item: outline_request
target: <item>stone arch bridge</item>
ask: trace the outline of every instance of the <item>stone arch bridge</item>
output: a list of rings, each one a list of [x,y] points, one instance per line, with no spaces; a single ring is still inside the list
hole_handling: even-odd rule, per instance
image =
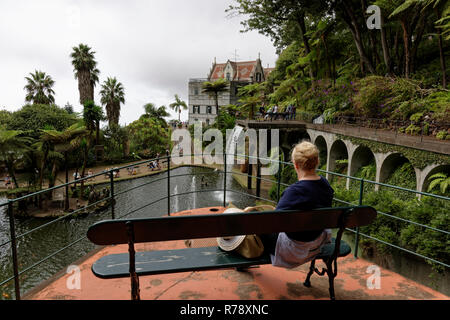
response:
[[[387,131],[375,131],[368,128],[354,127],[347,127],[340,125],[323,125],[311,124],[298,121],[244,121],[240,120],[237,124],[247,128],[262,129],[279,129],[281,149],[285,155],[285,159],[289,159],[290,151],[295,144],[303,140],[308,140],[315,144],[319,149],[322,160],[326,159],[326,170],[332,172],[336,169],[336,160],[348,160],[347,175],[354,176],[360,168],[375,162],[376,172],[375,182],[384,183],[397,168],[406,162],[413,163],[411,156],[415,152],[410,152],[406,155],[399,151],[378,152],[363,144],[358,144],[357,139],[361,139],[383,143],[393,146],[392,151],[397,146],[409,148],[443,156],[450,160],[450,141],[441,141],[430,138],[409,136]],[[419,168],[413,165],[416,178],[416,191],[426,192],[429,184],[428,178],[438,172],[445,172],[450,173],[450,161],[441,161],[432,163],[428,163],[425,167]],[[351,180],[347,179],[347,188]],[[378,190],[379,185],[374,186]]]

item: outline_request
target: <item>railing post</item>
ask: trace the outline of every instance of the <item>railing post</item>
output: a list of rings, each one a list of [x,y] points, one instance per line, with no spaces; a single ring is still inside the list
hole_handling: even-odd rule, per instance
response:
[[[256,187],[256,196],[259,197],[260,197],[261,183],[261,166],[258,158],[257,169]]]
[[[247,181],[247,189],[250,190],[252,189],[252,185],[253,171],[253,167],[251,163],[250,164],[250,159],[248,159],[249,164],[248,162],[247,173],[248,174]]]
[[[282,166],[279,162],[278,168],[277,191],[277,203],[280,199],[281,183],[281,173],[282,169],[281,168]]]
[[[114,189],[114,171],[111,169],[109,174],[110,178],[110,189],[111,207],[111,216],[114,221],[115,217],[115,206]]]
[[[15,229],[14,218],[13,209],[13,205],[11,201],[8,201],[8,213],[10,225],[10,230],[11,244],[13,263],[14,282],[15,286],[15,296],[16,300],[21,300],[20,291],[20,282],[18,268],[17,246],[16,241]]]
[[[357,258],[358,254],[359,236],[359,227],[356,227],[355,247],[354,257]],[[359,202],[360,207],[361,206],[363,202],[364,181],[364,179],[361,179],[360,184]]]
[[[228,154],[224,153],[224,174],[223,187],[224,191],[223,200],[223,207],[226,207],[226,184],[227,166],[227,155]]]
[[[167,191],[168,197],[167,195],[168,202],[167,211],[169,217],[170,215],[171,205],[170,196],[171,198],[170,189],[170,165],[171,159],[169,154],[167,151]]]

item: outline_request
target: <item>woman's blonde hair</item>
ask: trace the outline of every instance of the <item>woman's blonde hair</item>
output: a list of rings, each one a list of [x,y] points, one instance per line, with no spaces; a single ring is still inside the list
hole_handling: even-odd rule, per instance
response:
[[[303,141],[295,146],[292,151],[291,159],[293,163],[298,165],[301,169],[307,171],[316,169],[319,163],[319,151],[317,147],[313,144],[307,141]]]

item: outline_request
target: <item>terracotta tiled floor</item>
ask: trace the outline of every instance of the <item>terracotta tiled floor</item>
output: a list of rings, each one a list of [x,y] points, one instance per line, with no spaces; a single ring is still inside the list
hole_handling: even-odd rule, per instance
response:
[[[311,276],[312,287],[308,288],[302,285],[308,270],[309,264],[290,270],[274,267],[270,265],[264,265],[241,272],[231,269],[196,272],[188,272],[140,277],[141,300],[185,300],[189,299],[208,300],[243,300],[322,299],[329,300],[327,277]],[[337,300],[408,300],[412,299],[425,300],[450,300],[447,296],[383,268],[379,269],[381,273],[379,289],[368,289],[367,281],[374,274],[366,272],[373,263],[360,259],[356,259],[350,255],[338,260],[338,275],[335,281],[335,292]],[[71,281],[73,275],[64,273],[27,295],[24,299],[45,300],[67,299],[72,300],[130,300],[130,282],[129,278],[106,280],[95,277],[91,271],[91,264],[103,255],[127,252],[127,245],[106,247],[91,255],[78,265],[81,271],[80,289],[69,289],[67,283]],[[184,241],[171,241],[142,244],[137,246],[137,250],[150,250],[160,248],[185,248]],[[321,262],[316,265],[321,268]]]

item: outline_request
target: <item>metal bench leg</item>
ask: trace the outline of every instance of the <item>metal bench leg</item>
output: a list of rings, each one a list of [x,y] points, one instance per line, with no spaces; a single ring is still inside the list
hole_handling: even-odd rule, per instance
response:
[[[335,274],[333,271],[332,267],[332,263],[327,263],[327,272],[329,283],[329,288],[330,300],[335,300],[334,283]]]
[[[334,275],[330,274],[328,274],[329,280],[329,288],[330,298],[331,300],[335,300],[334,285]]]
[[[317,260],[313,259],[310,265],[309,273],[308,273],[306,278],[303,284],[305,285],[303,286],[309,287],[307,288],[311,287],[310,278],[313,273],[314,273],[315,267],[315,261]]]
[[[134,300],[140,300],[139,278],[137,274],[136,275],[135,263],[135,259],[134,236],[134,229],[132,223],[129,221],[126,223],[128,235],[129,263],[129,269],[131,284],[131,299]]]

